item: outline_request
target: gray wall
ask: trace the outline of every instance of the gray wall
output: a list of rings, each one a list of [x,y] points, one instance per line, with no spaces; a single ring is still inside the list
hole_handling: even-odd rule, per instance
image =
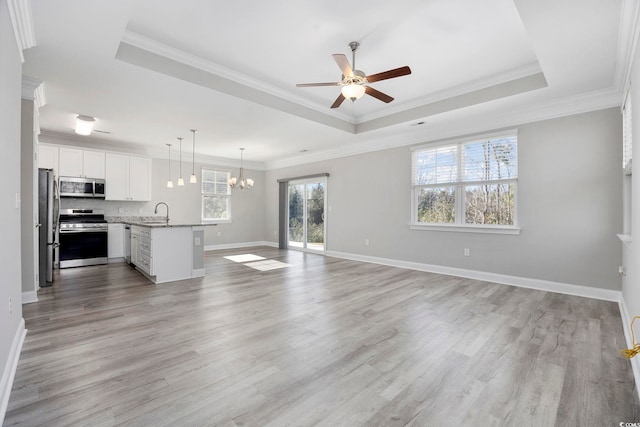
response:
[[[631,195],[631,230],[632,238],[635,239],[635,252],[632,244],[623,245],[624,253],[624,259],[623,264],[626,269],[626,277],[623,278],[623,285],[622,289],[624,301],[628,311],[629,319],[622,319],[626,322],[630,322],[632,317],[640,314],[640,251],[637,249],[640,238],[638,234],[640,230],[640,165],[640,113],[640,87],[636,86],[631,86],[632,111],[633,143],[633,151],[636,156],[635,174],[631,176],[631,184],[632,188]],[[630,78],[630,82],[640,82],[640,56],[637,50],[635,56]],[[636,332],[638,327],[636,323]]]
[[[21,104],[21,198],[21,236],[22,246],[21,250],[22,266],[22,292],[35,292],[38,288],[35,271],[35,256],[34,239],[36,232],[35,226],[37,214],[37,207],[33,202],[34,198],[35,170],[35,155],[34,108],[34,100],[22,99]]]
[[[9,374],[7,364],[11,347],[22,317],[21,296],[21,259],[20,222],[20,209],[16,209],[16,195],[20,195],[20,132],[21,110],[21,74],[22,66],[10,19],[6,1],[0,1],[0,133],[2,152],[0,159],[0,232],[3,241],[0,247],[0,366],[4,374]]]
[[[617,108],[518,126],[519,146],[519,222],[522,230],[520,235],[506,235],[410,230],[410,150],[406,147],[386,150],[266,172],[265,240],[276,242],[277,238],[273,233],[278,227],[278,179],[324,172],[330,173],[328,187],[327,250],[332,251],[480,271],[601,288],[620,290],[621,283],[617,270],[621,257],[621,247],[616,235],[622,228],[621,197],[621,117]],[[470,248],[471,256],[463,257],[463,248]],[[364,240],[369,239],[370,245],[365,247]]]

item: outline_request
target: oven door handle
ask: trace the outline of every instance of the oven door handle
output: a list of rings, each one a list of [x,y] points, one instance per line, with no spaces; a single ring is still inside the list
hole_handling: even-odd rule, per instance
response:
[[[70,230],[62,229],[60,230],[60,234],[67,234],[86,233],[90,232],[107,233],[109,229],[101,229],[95,228],[93,229],[78,229]]]

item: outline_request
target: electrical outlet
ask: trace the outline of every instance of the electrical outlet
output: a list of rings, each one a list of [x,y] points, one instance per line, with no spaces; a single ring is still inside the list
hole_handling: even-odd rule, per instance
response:
[[[221,236],[221,232],[219,230],[217,233],[218,238],[219,237]]]
[[[277,236],[277,230],[274,230],[274,236]]]
[[[199,246],[201,244],[201,240],[200,237],[195,237],[195,246]]]
[[[365,245],[368,246],[370,242],[369,243],[369,239],[365,239]]]
[[[139,214],[143,213],[143,208],[138,208],[138,212]]]
[[[10,296],[9,301],[9,313],[11,316],[12,312],[12,300]]]
[[[124,208],[123,207],[119,207],[121,208],[118,208],[118,212],[121,214],[125,212]]]
[[[466,257],[470,256],[470,249],[468,248],[464,248],[464,252],[463,252]]]

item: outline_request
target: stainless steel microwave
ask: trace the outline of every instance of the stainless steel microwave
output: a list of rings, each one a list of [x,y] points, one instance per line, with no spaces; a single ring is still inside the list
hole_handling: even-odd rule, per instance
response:
[[[94,198],[105,198],[105,179],[73,177],[59,177],[59,191],[60,197]]]

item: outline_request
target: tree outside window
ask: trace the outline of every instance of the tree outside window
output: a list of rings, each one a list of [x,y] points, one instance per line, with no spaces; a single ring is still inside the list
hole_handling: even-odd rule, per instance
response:
[[[230,176],[230,172],[211,170],[202,168],[201,188],[202,198],[202,221],[230,221],[231,217],[230,206],[230,190],[228,182]]]
[[[413,224],[429,224],[508,226],[516,226],[517,152],[517,138],[514,134],[507,136],[415,149],[412,154],[412,188],[414,200]]]

